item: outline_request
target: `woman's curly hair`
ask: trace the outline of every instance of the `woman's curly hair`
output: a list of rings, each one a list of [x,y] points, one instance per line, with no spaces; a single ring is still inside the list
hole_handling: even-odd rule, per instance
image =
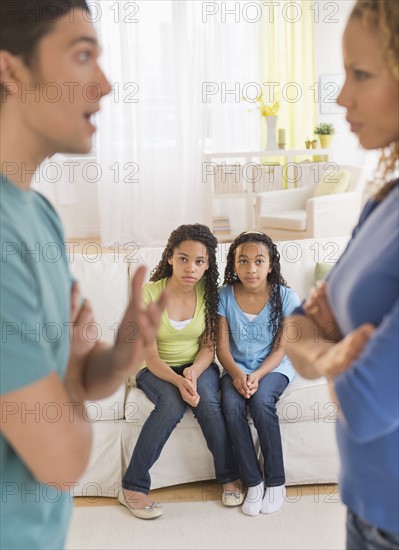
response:
[[[278,345],[280,341],[283,318],[282,303],[280,288],[282,286],[288,287],[287,283],[281,274],[280,261],[280,255],[275,244],[270,237],[263,233],[255,231],[256,232],[245,232],[241,234],[234,240],[229,249],[227,257],[223,284],[230,285],[240,282],[234,267],[235,261],[235,254],[238,246],[244,243],[252,243],[250,244],[260,243],[264,245],[268,251],[271,271],[266,278],[270,286],[270,292],[269,297],[271,312],[270,317],[272,328],[273,347]]]
[[[175,249],[184,241],[194,241],[203,244],[207,250],[209,267],[205,272],[203,277],[205,282],[205,337],[212,346],[216,348],[218,325],[218,286],[219,274],[216,257],[216,252],[218,244],[217,240],[208,227],[199,223],[188,225],[181,225],[171,233],[158,265],[151,273],[150,281],[158,281],[163,278],[172,276],[172,266],[167,262],[173,255]]]
[[[365,24],[369,29],[377,31],[379,35],[388,67],[394,79],[399,83],[399,2],[396,0],[357,0],[350,17],[359,20]],[[383,151],[380,158],[377,177],[378,183],[382,186],[375,196],[376,200],[382,200],[390,191],[396,182],[394,178],[395,170],[397,168],[399,157],[399,142],[397,138],[387,149]]]

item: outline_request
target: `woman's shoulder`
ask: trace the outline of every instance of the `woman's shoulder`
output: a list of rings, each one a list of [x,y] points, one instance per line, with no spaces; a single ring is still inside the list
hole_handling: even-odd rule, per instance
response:
[[[151,298],[152,300],[157,299],[166,287],[167,278],[166,277],[156,281],[150,281],[144,284],[143,287],[143,297],[147,296]]]
[[[284,303],[284,301],[294,302],[299,304],[300,301],[298,296],[296,292],[291,288],[283,285],[280,285],[280,294]]]

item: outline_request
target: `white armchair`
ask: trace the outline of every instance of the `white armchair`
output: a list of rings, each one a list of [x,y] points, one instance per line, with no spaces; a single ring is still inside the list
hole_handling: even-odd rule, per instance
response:
[[[267,233],[272,239],[279,240],[314,238],[323,238],[333,236],[345,236],[350,234],[358,219],[362,205],[362,197],[365,184],[364,169],[360,166],[340,165],[338,170],[347,170],[350,174],[349,186],[345,192],[314,196],[317,182],[294,189],[287,189],[256,194],[255,218],[257,230]]]

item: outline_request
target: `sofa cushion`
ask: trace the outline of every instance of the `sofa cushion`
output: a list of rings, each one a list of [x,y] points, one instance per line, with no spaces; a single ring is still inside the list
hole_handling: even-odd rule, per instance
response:
[[[326,172],[323,176],[321,182],[317,186],[314,192],[314,197],[317,197],[331,194],[340,193],[346,192],[349,186],[351,174],[348,170],[339,170],[338,172],[330,171]]]
[[[329,272],[335,264],[333,263],[322,262],[318,262],[315,266],[314,277],[314,282],[316,283],[325,279]]]
[[[260,217],[259,222],[259,227],[265,227],[267,233],[267,227],[274,228],[291,230],[298,231],[304,231],[306,228],[306,210],[290,210],[280,212],[273,215],[269,215]]]
[[[316,423],[321,421],[325,423],[336,423],[337,406],[332,400],[329,391],[328,384],[325,378],[321,378],[313,380],[307,380],[298,375],[291,384],[288,385],[277,405],[277,412],[281,423],[296,423],[301,421],[310,420]]]
[[[104,399],[93,401],[86,401],[84,408],[85,410],[84,415],[89,422],[108,420],[116,421],[124,419],[124,410],[125,394],[126,388],[124,383],[113,394]]]
[[[123,257],[116,258],[114,254],[108,254],[100,253],[96,256],[85,254],[74,253],[70,254],[70,268],[80,285],[82,296],[88,299],[92,306],[94,315],[97,325],[97,338],[108,343],[114,342],[118,327],[128,303],[128,289],[129,285],[128,274],[128,265]]]

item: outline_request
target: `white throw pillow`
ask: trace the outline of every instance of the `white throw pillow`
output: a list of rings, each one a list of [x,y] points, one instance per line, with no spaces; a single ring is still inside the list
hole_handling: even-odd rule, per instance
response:
[[[349,186],[351,174],[348,170],[339,170],[338,172],[332,171],[328,171],[323,177],[321,181],[317,186],[314,192],[314,197],[317,197],[332,194],[338,193],[342,193],[346,192]]]

